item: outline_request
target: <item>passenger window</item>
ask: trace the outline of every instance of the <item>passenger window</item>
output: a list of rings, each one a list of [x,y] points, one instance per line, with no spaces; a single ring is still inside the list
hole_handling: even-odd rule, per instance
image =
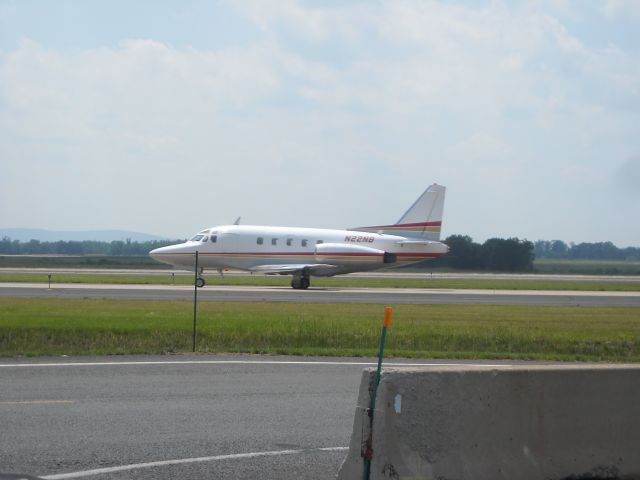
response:
[[[301,242],[302,247],[306,247],[308,242],[309,241],[305,239],[304,238]]]
[[[277,240],[279,239],[275,238],[272,238],[271,242],[273,246],[277,245]]]
[[[217,236],[215,235],[211,235],[210,240],[212,243],[216,243],[217,241]]]
[[[257,240],[257,244],[262,245],[263,243],[263,237],[258,237]]]
[[[286,241],[287,246],[291,246],[292,245],[292,241],[294,241],[290,238],[289,237]]]

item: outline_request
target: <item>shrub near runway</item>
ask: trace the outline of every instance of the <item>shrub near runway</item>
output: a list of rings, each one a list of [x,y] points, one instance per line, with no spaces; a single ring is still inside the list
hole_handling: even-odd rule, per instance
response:
[[[394,324],[388,336],[386,351],[389,356],[469,358],[520,358],[566,360],[640,361],[640,308],[609,308],[429,305],[401,305],[396,307]],[[2,298],[0,302],[0,356],[73,355],[189,352],[191,348],[192,309],[189,301],[123,301]],[[383,309],[377,305],[205,302],[199,304],[197,351],[202,352],[223,352],[313,355],[376,356]]]

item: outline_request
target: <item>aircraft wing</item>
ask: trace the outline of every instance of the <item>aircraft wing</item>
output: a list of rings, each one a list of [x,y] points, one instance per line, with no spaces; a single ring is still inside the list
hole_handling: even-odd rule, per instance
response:
[[[339,269],[337,266],[328,264],[285,264],[281,265],[262,265],[253,267],[249,269],[252,272],[268,274],[279,274],[283,275],[300,273],[305,272],[309,274],[323,276],[330,275]]]

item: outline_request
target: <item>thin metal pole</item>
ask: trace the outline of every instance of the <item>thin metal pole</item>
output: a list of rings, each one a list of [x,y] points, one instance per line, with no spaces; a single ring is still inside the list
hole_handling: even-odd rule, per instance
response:
[[[192,347],[192,352],[196,353],[195,352],[196,342],[196,336],[197,314],[197,302],[198,280],[198,251],[195,252],[195,268],[194,291],[194,311],[193,324]]]

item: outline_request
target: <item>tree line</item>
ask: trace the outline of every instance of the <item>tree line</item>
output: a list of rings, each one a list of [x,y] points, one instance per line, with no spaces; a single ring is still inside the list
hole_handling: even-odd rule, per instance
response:
[[[534,253],[536,258],[561,259],[611,260],[628,261],[640,261],[640,248],[634,247],[618,248],[612,242],[582,243],[577,244],[573,243],[568,244],[560,240],[553,240],[549,241],[539,240],[534,243]]]
[[[541,240],[533,242],[516,238],[491,238],[481,244],[474,242],[472,238],[466,235],[453,235],[444,240],[451,250],[447,255],[425,263],[424,268],[440,267],[461,270],[522,272],[532,271],[534,258],[565,259],[628,260],[640,260],[640,248],[631,247],[620,249],[610,242],[592,243],[568,244],[558,240],[547,241]],[[0,240],[0,255],[45,255],[49,254],[70,255],[139,256],[146,256],[150,250],[179,242],[184,240],[150,241],[139,242],[130,240],[108,242],[96,241],[62,241],[50,242],[34,240],[23,242],[5,237]]]
[[[451,250],[449,254],[429,263],[426,267],[434,267],[439,266],[467,270],[525,271],[532,269],[533,255],[533,243],[524,240],[514,239],[500,239],[496,238],[488,240],[482,245],[474,243],[470,237],[461,235],[452,235],[445,241],[449,246]],[[139,242],[130,240],[106,242],[96,241],[62,241],[50,242],[34,240],[23,242],[5,237],[0,242],[0,254],[7,255],[45,255],[49,254],[72,255],[135,256],[146,256],[150,250],[179,242],[178,240],[170,241],[151,241]]]
[[[7,255],[45,255],[49,254],[72,255],[93,255],[116,256],[130,256],[147,255],[153,249],[177,243],[184,240],[146,241],[142,242],[134,241],[130,239],[107,242],[101,241],[57,241],[51,242],[47,241],[31,240],[27,242],[12,240],[8,237],[3,237],[0,241],[0,254]]]
[[[451,248],[448,254],[432,262],[432,267],[448,267],[460,270],[524,272],[533,270],[534,250],[534,245],[531,241],[514,238],[505,239],[499,238],[491,238],[481,244],[475,242],[468,235],[451,235],[443,242]]]

